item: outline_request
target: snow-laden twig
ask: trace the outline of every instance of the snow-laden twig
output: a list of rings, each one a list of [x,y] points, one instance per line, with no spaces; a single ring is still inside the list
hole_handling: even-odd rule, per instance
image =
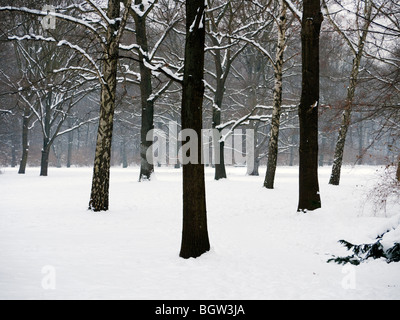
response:
[[[93,59],[84,49],[77,45],[75,45],[65,40],[58,41],[55,39],[51,37],[46,38],[42,36],[38,35],[30,34],[31,35],[26,35],[21,37],[17,36],[10,36],[8,40],[22,41],[26,40],[43,41],[55,43],[60,47],[62,46],[66,46],[72,49],[77,52],[81,55],[91,64],[94,69],[97,76],[101,83],[105,83],[101,72],[95,61]]]

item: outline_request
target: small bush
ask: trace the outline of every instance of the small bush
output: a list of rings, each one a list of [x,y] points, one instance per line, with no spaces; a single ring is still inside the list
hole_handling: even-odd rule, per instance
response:
[[[380,175],[377,181],[366,195],[366,200],[364,206],[369,203],[372,204],[372,208],[374,216],[383,216],[387,217],[388,215],[387,209],[388,205],[395,206],[400,206],[400,183],[396,177],[397,169],[395,166],[391,165],[386,167],[384,171]]]
[[[335,257],[327,261],[329,262],[334,262],[340,264],[345,264],[349,263],[354,265],[358,265],[363,262],[369,259],[385,259],[387,263],[400,262],[400,219],[395,228],[391,228],[381,235],[379,235],[374,243],[355,245],[345,240],[341,240],[338,242],[346,247],[348,251],[352,251],[354,254],[344,257]]]

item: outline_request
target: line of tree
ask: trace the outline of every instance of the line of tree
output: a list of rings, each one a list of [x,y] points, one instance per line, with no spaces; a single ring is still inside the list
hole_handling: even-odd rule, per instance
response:
[[[338,186],[349,138],[358,137],[358,146],[354,152],[357,163],[374,149],[385,148],[388,160],[398,163],[399,107],[399,5],[393,0],[353,0],[343,3],[331,0],[292,1],[288,0],[183,1],[153,0],[59,0],[53,2],[54,10],[43,10],[45,2],[16,0],[9,4],[0,4],[2,61],[8,61],[0,69],[2,107],[0,117],[2,125],[0,151],[6,155],[11,150],[12,165],[16,165],[17,141],[21,141],[20,174],[25,173],[31,148],[30,137],[42,133],[41,176],[47,176],[51,152],[61,162],[57,143],[68,145],[67,163],[71,165],[73,144],[79,144],[85,130],[86,143],[94,157],[92,187],[89,207],[93,212],[109,211],[110,171],[113,153],[118,148],[124,168],[128,165],[127,150],[135,148],[140,166],[139,181],[150,181],[155,168],[146,156],[152,153],[152,129],[165,127],[171,121],[178,123],[182,129],[194,129],[200,138],[203,127],[216,129],[214,155],[219,161],[215,166],[215,180],[227,178],[224,154],[231,151],[225,140],[238,128],[254,128],[255,155],[250,174],[259,175],[258,168],[263,160],[267,166],[264,187],[273,190],[279,157],[287,153],[288,163],[293,164],[297,147],[299,167],[299,211],[315,210],[321,207],[317,166],[325,163],[330,146],[332,170],[330,183]],[[207,229],[204,169],[203,165],[183,164],[183,236],[181,254],[183,258],[196,257],[209,250]],[[54,30],[45,21],[56,22]]]

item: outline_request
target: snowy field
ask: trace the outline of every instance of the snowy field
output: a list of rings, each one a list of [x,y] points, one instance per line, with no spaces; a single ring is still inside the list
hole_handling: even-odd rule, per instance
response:
[[[369,189],[376,179],[376,167],[344,167],[341,187],[328,186],[330,167],[319,170],[323,210],[306,214],[297,213],[297,168],[282,167],[277,170],[276,189],[272,191],[262,188],[263,177],[245,177],[245,168],[228,168],[229,180],[214,182],[212,169],[207,169],[207,200],[211,251],[198,259],[183,260],[179,258],[181,227],[181,170],[157,168],[156,179],[150,183],[138,183],[139,168],[123,169],[113,168],[111,180],[111,209],[109,213],[95,214],[87,211],[91,182],[91,169],[51,169],[48,178],[39,177],[39,168],[30,168],[26,176],[18,176],[15,169],[3,169],[0,178],[0,299],[248,299],[400,299],[400,267],[398,263],[388,264],[381,260],[370,261],[357,267],[342,266],[325,262],[334,255],[347,255],[347,251],[336,241],[343,239],[357,243],[372,242],[384,226],[399,218],[396,212],[387,212],[392,218],[372,217],[368,205],[364,206]]]

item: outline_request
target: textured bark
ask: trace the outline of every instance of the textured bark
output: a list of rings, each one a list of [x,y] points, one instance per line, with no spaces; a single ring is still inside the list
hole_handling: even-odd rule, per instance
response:
[[[350,81],[347,92],[346,104],[342,116],[342,122],[340,127],[334,155],[334,160],[329,184],[334,185],[340,185],[341,169],[343,161],[343,157],[347,134],[351,123],[351,117],[355,92],[357,86],[361,62],[365,46],[365,44],[371,22],[372,10],[372,1],[367,1],[365,25],[364,25],[362,31],[357,47],[357,51],[353,60],[352,71],[350,77]]]
[[[299,152],[300,158],[299,181],[299,201],[298,210],[303,212],[315,210],[321,207],[321,200],[319,192],[318,169],[318,117],[319,95],[319,50],[320,34],[323,18],[320,5],[320,0],[305,0],[303,3],[303,12],[302,31],[301,35],[302,41],[302,91],[299,109],[300,135],[300,147]]]
[[[139,16],[135,13],[133,13],[136,27],[136,40],[141,49],[139,50],[140,70],[141,79],[140,83],[142,112],[141,121],[141,144],[140,148],[141,162],[139,181],[145,180],[149,180],[154,171],[154,165],[148,161],[146,156],[148,149],[152,147],[153,142],[151,138],[149,142],[146,139],[148,132],[154,129],[154,101],[150,98],[152,94],[152,77],[151,70],[145,66],[144,61],[146,58],[143,53],[148,53],[148,44],[146,26],[146,16]],[[135,5],[142,6],[142,0],[136,0]]]
[[[22,155],[18,174],[25,174],[28,159],[29,149],[29,139],[28,135],[29,133],[30,113],[28,108],[26,108],[24,112],[22,130]]]
[[[273,110],[271,124],[270,136],[268,152],[267,170],[264,185],[267,189],[274,189],[274,184],[277,164],[279,136],[281,112],[282,101],[282,97],[284,53],[286,46],[286,26],[287,20],[286,16],[287,8],[283,0],[280,0],[280,10],[278,39],[278,43],[276,59],[274,69],[275,84],[273,96]]]
[[[204,58],[205,36],[204,22],[205,6],[203,0],[186,1],[186,30],[185,63],[183,89],[182,104],[182,129],[191,129],[196,131],[198,137],[201,137],[202,121],[202,108],[204,92]],[[204,165],[201,164],[201,144],[198,144],[198,164],[189,164],[183,165],[183,227],[180,257],[185,258],[195,258],[210,250],[207,223],[206,202],[204,172]]]
[[[105,55],[103,75],[105,83],[102,84],[101,91],[101,104],[100,115],[97,139],[95,157],[91,195],[89,205],[89,209],[95,212],[106,211],[109,209],[109,187],[111,159],[111,153],[114,113],[115,109],[116,89],[117,83],[116,79],[117,75],[118,49],[119,44],[116,40],[116,33],[118,30],[118,24],[109,24],[107,32],[107,43],[108,47]],[[118,18],[120,14],[120,1],[114,0],[109,0],[108,5],[108,10],[107,14],[110,19]]]

